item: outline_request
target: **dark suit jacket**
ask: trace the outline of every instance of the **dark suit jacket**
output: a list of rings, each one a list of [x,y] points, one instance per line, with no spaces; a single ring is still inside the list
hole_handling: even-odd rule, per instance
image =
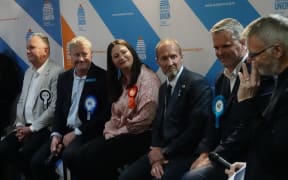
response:
[[[1,131],[12,121],[11,115],[13,106],[13,104],[15,101],[17,96],[20,94],[22,77],[20,75],[20,69],[14,61],[14,60],[3,54],[0,54],[0,112],[1,116],[0,125],[0,135],[5,131]]]
[[[165,113],[165,94],[167,86],[166,82],[161,85],[159,92],[159,103],[156,117],[152,131],[152,146],[164,148],[166,149],[166,158],[179,155],[193,155],[199,142],[202,137],[206,121],[208,119],[211,102],[212,91],[209,85],[202,76],[193,72],[188,71],[185,67],[177,82]]]
[[[79,128],[82,132],[82,135],[91,135],[93,136],[102,135],[104,127],[105,122],[109,119],[110,115],[110,106],[107,99],[106,76],[106,71],[96,66],[92,63],[87,75],[87,76],[81,96],[79,106],[78,114],[80,119],[82,123]],[[66,126],[69,111],[71,104],[71,98],[74,76],[73,77],[74,69],[71,69],[59,75],[57,86],[57,97],[55,114],[55,118],[53,124],[53,132],[57,132],[63,135],[72,130]],[[93,95],[97,101],[97,106],[95,110],[91,115],[91,119],[87,121],[87,112],[85,109],[85,101],[88,95]]]
[[[215,84],[215,96],[221,95],[224,96],[224,111],[220,118],[220,124],[219,128],[215,128],[215,114],[211,115],[212,119],[209,121],[207,130],[205,138],[202,141],[199,150],[201,152],[209,152],[213,150],[222,155],[227,160],[231,162],[245,160],[246,156],[246,150],[234,149],[233,145],[229,147],[226,145],[232,141],[237,141],[238,135],[233,134],[234,132],[237,133],[237,128],[238,124],[242,124],[243,126],[240,128],[244,128],[249,125],[242,119],[237,118],[239,115],[237,111],[237,92],[239,87],[240,81],[238,75],[235,83],[231,93],[230,90],[230,82],[228,78],[222,73],[221,73],[217,80]],[[257,103],[253,109],[260,114],[262,113],[268,102],[274,85],[274,77],[261,76],[261,85],[258,92],[257,97]],[[250,64],[246,64],[249,71],[250,69]],[[239,70],[242,71],[242,69]]]
[[[249,146],[249,155],[247,161],[246,175],[245,180],[265,180],[288,179],[287,169],[288,155],[288,116],[288,68],[282,73],[280,74],[276,83],[276,87],[273,91],[273,93],[268,105],[263,114],[260,116],[256,114],[253,109],[255,105],[255,99],[249,99],[240,103],[238,108],[239,114],[239,118],[244,118],[248,121],[255,122],[255,126],[251,130],[251,136],[247,138],[247,142],[243,141],[239,146]]]
[[[231,112],[232,107],[237,103],[237,92],[239,85],[239,81],[240,83],[238,76],[236,79],[232,92],[230,92],[230,82],[228,78],[222,73],[221,73],[219,77],[217,79],[215,85],[215,97],[221,95],[224,97],[224,110],[220,117],[219,118],[219,128],[215,128],[215,123],[216,119],[214,113],[211,114],[207,128],[206,136],[205,137],[202,141],[199,148],[200,153],[205,152],[209,152],[213,150],[220,142],[221,141],[225,140],[228,135],[232,132],[236,124],[234,123],[236,123]]]

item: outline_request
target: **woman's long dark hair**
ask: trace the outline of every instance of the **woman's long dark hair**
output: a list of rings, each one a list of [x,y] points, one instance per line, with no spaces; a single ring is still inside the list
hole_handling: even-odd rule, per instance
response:
[[[122,87],[122,82],[121,82],[123,74],[122,73],[114,64],[112,60],[112,53],[111,55],[112,50],[115,45],[122,45],[126,46],[131,53],[133,57],[133,63],[131,69],[131,78],[126,88],[130,88],[131,87],[136,83],[141,70],[141,65],[143,64],[139,58],[134,48],[126,41],[122,39],[116,39],[108,45],[107,52],[107,76],[108,94],[109,100],[110,102],[114,102],[118,100],[123,90]],[[119,75],[120,72],[120,77]]]

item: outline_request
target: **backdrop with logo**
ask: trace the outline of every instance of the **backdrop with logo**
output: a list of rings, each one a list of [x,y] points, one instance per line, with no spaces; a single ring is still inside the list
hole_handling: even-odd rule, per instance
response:
[[[51,43],[51,58],[66,69],[70,68],[72,64],[69,56],[67,53],[67,42],[77,35],[82,35],[87,37],[92,41],[94,54],[93,59],[94,63],[106,69],[106,49],[108,44],[116,38],[121,38],[127,40],[137,51],[142,61],[153,69],[163,80],[163,75],[156,64],[154,47],[161,38],[169,37],[176,38],[183,48],[184,59],[184,63],[186,67],[205,76],[213,84],[215,76],[222,68],[215,56],[209,32],[209,30],[218,20],[228,17],[236,18],[245,26],[251,21],[260,16],[275,13],[282,14],[287,17],[288,11],[288,0],[177,0],[62,0],[1,0],[0,5],[0,52],[4,52],[13,57],[25,71],[29,64],[26,57],[26,41],[30,34],[34,32],[41,32],[48,35]]]

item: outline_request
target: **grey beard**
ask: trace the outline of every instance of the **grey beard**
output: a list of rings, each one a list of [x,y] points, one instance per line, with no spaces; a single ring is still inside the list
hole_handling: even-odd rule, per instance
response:
[[[268,75],[266,76],[272,75],[276,75],[280,67],[280,63],[276,60],[274,60],[272,64],[268,67],[264,66],[263,67],[259,66],[258,69],[259,73],[262,75]]]
[[[171,80],[174,79],[178,73],[178,70],[177,69],[173,69],[173,70],[166,73],[166,75],[170,81]]]

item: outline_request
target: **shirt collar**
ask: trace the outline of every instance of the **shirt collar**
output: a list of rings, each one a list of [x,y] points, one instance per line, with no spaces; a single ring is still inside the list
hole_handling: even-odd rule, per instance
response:
[[[76,70],[74,68],[74,74],[73,72],[74,78],[75,79],[79,80],[86,79],[87,75],[82,77],[80,77],[76,74]]]
[[[37,69],[33,68],[34,72],[34,77],[36,77],[40,75],[44,70],[48,63],[49,59],[48,59]]]
[[[227,68],[224,68],[224,74],[227,78],[231,80],[232,79],[236,79],[237,75],[238,77],[238,72],[239,72],[241,68],[243,63],[246,59],[248,55],[247,52],[244,57],[242,59],[236,66],[232,72],[230,73]]]

